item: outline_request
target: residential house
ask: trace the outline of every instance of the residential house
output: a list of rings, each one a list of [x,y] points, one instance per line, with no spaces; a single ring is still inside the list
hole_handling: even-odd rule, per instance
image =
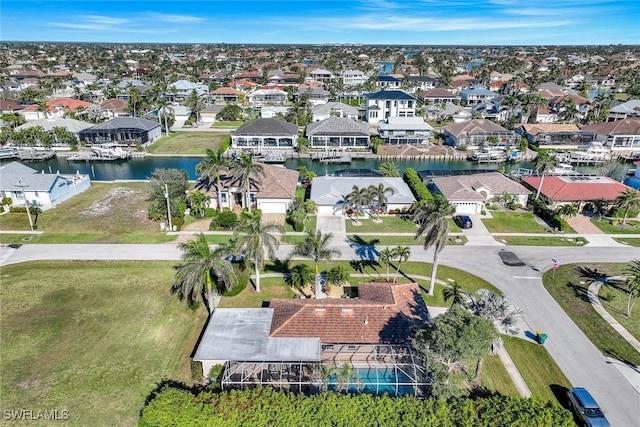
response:
[[[263,78],[263,77],[262,73],[254,72],[243,72],[234,75],[234,80],[243,80],[254,83],[259,83]]]
[[[480,214],[484,209],[485,204],[497,196],[507,194],[514,197],[514,202],[522,206],[526,206],[531,191],[499,172],[482,173],[437,177],[431,178],[430,189],[443,195],[449,203],[455,206],[457,214]]]
[[[341,102],[329,102],[327,103],[313,106],[312,109],[313,122],[325,120],[330,117],[346,117],[354,120],[358,120],[359,112],[357,108]]]
[[[265,150],[292,150],[297,147],[298,133],[298,126],[280,119],[270,118],[260,118],[241,126],[236,130],[231,133],[231,147],[235,149],[249,150],[255,152],[261,152]]]
[[[116,98],[129,102],[130,100],[130,90],[135,90],[139,96],[144,96],[151,88],[151,86],[146,84],[140,80],[131,79],[127,79],[122,81],[116,85],[116,92],[117,90]]]
[[[267,308],[217,309],[213,312],[192,359],[201,362],[205,378],[214,365],[225,365],[221,381],[222,389],[264,386],[294,392],[317,393],[323,390],[341,390],[342,385],[321,373],[348,365],[353,369],[358,380],[346,384],[344,391],[378,394],[426,396],[427,377],[420,356],[412,351],[411,342],[416,333],[431,319],[417,283],[385,283],[365,282],[358,285],[358,298],[284,299],[272,299]],[[378,372],[386,372],[383,379]]]
[[[210,92],[209,96],[212,101],[216,104],[237,103],[241,102],[245,95],[242,91],[229,87],[222,87],[214,90]]]
[[[508,130],[489,120],[483,119],[472,119],[472,120],[460,123],[455,123],[444,127],[443,132],[445,139],[445,143],[456,148],[465,147],[468,149],[477,149],[482,147],[493,146],[503,147],[519,145],[519,135],[512,131]],[[491,136],[497,138],[497,143],[488,141]]]
[[[569,102],[573,102],[577,110],[576,118],[584,118],[591,106],[591,103],[589,99],[576,94],[565,94],[565,95],[554,97],[549,102],[550,109],[559,114],[566,110],[566,104]]]
[[[268,77],[267,81],[268,85],[296,86],[300,83],[301,79],[300,75],[296,74],[286,74],[275,74],[269,77]]]
[[[633,99],[620,104],[615,106],[610,109],[607,117],[607,121],[614,121],[634,117],[640,117],[640,99]]]
[[[39,172],[18,162],[0,163],[0,174],[2,178],[0,182],[0,198],[11,198],[13,206],[23,207],[27,206],[35,206],[45,210],[52,208],[89,188],[91,184],[89,176],[80,174],[70,175],[65,175]]]
[[[471,109],[472,115],[486,119],[490,119],[496,121],[505,121],[515,116],[519,116],[521,112],[519,109],[516,109],[512,106],[508,106],[504,105],[505,101],[505,96],[497,96],[491,99],[474,104]]]
[[[372,124],[376,124],[390,117],[414,117],[417,104],[417,99],[404,91],[396,90],[382,91],[366,94],[365,117],[367,121]]]
[[[559,118],[558,113],[553,111],[549,106],[545,105],[541,105],[537,107],[535,114],[536,114],[536,123],[545,124],[549,124],[557,122]]]
[[[23,115],[26,121],[30,121],[51,118],[60,118],[69,113],[77,113],[94,105],[92,103],[70,98],[56,98],[46,102],[46,111],[40,111],[40,106],[37,104],[33,104],[19,110],[19,114]]]
[[[119,99],[109,99],[100,104],[100,108],[102,111],[102,116],[105,118],[122,117],[126,117],[130,115],[127,109],[128,104],[126,101]]]
[[[261,108],[260,113],[262,118],[270,118],[285,117],[291,107],[289,106],[265,106]]]
[[[300,90],[294,93],[294,100],[299,100],[303,95],[307,95],[309,104],[313,106],[325,104],[329,101],[330,97],[330,92],[320,87],[313,87]]]
[[[498,96],[498,94],[487,89],[483,86],[479,85],[473,85],[473,86],[460,92],[461,102],[468,106],[472,106],[492,99]]]
[[[182,102],[190,98],[195,91],[198,98],[205,96],[209,92],[208,85],[194,83],[187,80],[179,80],[168,85],[167,90],[163,95],[164,98],[171,102]]]
[[[381,88],[384,90],[393,90],[400,89],[402,83],[402,79],[398,77],[391,75],[378,75],[376,82],[376,87]]]
[[[451,120],[455,123],[459,123],[471,120],[473,117],[469,109],[453,103],[447,103],[445,104],[438,104],[427,106],[426,111],[427,117],[432,120]]]
[[[361,71],[357,70],[346,70],[341,73],[341,77],[343,82],[343,85],[348,87],[353,86],[359,86],[364,84],[368,80],[368,76]]]
[[[515,132],[525,137],[530,145],[546,149],[575,149],[585,147],[591,140],[580,130],[576,124],[556,124],[538,123],[536,124],[523,124],[516,128]]]
[[[329,82],[335,77],[331,71],[322,68],[318,68],[309,72],[309,74],[305,80],[312,81],[324,84]]]
[[[217,115],[221,110],[225,108],[225,105],[215,104],[206,107],[200,111],[200,121],[203,123],[215,123],[217,120]]]
[[[347,117],[329,117],[327,119],[309,124],[306,130],[306,134],[308,142],[310,148],[319,149],[368,149],[370,141],[370,134],[366,125],[357,122]]]
[[[17,113],[25,107],[21,104],[13,100],[0,100],[0,114],[8,114]]]
[[[540,189],[540,196],[551,209],[555,209],[564,204],[573,204],[577,207],[579,212],[590,205],[590,202],[597,200],[604,200],[612,205],[621,192],[631,188],[609,177],[601,176],[595,176],[577,175],[565,176],[550,175],[542,177],[543,176],[525,176],[521,178],[524,185],[533,191],[537,191],[542,180],[542,187]]]
[[[626,155],[631,155],[635,153],[640,153],[640,117],[630,118],[609,122],[587,125],[583,126],[582,130],[587,136],[595,141],[601,142],[615,154]]]
[[[116,143],[121,146],[129,146],[139,144],[146,146],[154,142],[162,136],[161,126],[158,122],[136,117],[115,117],[104,123],[82,130],[79,134],[80,141],[90,144]]]
[[[440,78],[429,76],[410,76],[409,78],[412,83],[414,87],[414,91],[425,92],[433,90],[437,87],[440,82]]]
[[[259,108],[268,105],[284,105],[287,101],[288,94],[286,91],[278,89],[259,89],[249,94],[249,105],[253,108]]]
[[[441,88],[437,88],[421,92],[418,94],[418,98],[422,103],[432,105],[439,104],[456,103],[460,103],[460,97],[445,89]]]
[[[259,209],[266,214],[281,214],[283,219],[290,205],[295,199],[296,190],[298,183],[299,172],[275,165],[261,163],[264,173],[260,178],[251,181],[249,189],[249,200],[253,208]],[[221,175],[220,185],[221,189],[220,195],[221,203],[221,208],[227,208],[233,210],[240,210],[244,205],[243,201],[244,193],[240,183],[230,175]],[[209,206],[217,209],[218,199],[216,185],[209,182],[200,180],[195,187],[199,189],[205,189],[210,199]]]
[[[17,131],[34,127],[41,127],[46,132],[52,132],[54,128],[61,127],[66,129],[77,137],[79,137],[80,132],[95,125],[94,124],[73,119],[65,118],[59,118],[55,119],[43,119],[27,122],[15,128]],[[53,147],[60,146],[61,145],[54,140]]]
[[[370,186],[378,187],[381,183],[386,188],[390,188],[393,194],[387,194],[387,203],[385,207],[385,212],[393,212],[397,210],[406,210],[415,202],[415,198],[408,185],[404,182],[402,178],[394,177],[353,177],[324,175],[312,179],[310,199],[314,201],[317,205],[319,214],[340,214],[344,208],[344,197],[351,192],[354,186],[361,188],[366,188]]]
[[[433,135],[434,130],[432,126],[428,124],[420,117],[390,117],[383,121],[378,123],[379,134],[386,144],[427,144]]]

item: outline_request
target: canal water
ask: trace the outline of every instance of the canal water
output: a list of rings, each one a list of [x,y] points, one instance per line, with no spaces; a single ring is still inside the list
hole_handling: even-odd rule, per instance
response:
[[[198,157],[161,157],[147,156],[141,159],[133,159],[104,162],[85,162],[69,161],[62,157],[58,157],[42,162],[21,162],[34,169],[47,173],[88,174],[92,180],[103,181],[126,180],[142,180],[149,179],[155,169],[163,169],[174,168],[186,170],[190,180],[197,179],[196,166],[204,158]],[[515,171],[520,168],[533,169],[533,164],[529,162],[493,164],[479,163],[467,161],[408,159],[393,161],[396,165],[401,174],[407,168],[412,168],[417,171],[430,170],[486,170]],[[324,164],[307,159],[289,159],[284,166],[290,169],[295,169],[302,165],[319,175],[329,175],[338,170],[352,168],[378,169],[383,160],[374,159],[354,160],[349,164]],[[612,175],[614,179],[622,181],[632,164],[623,162],[618,165]],[[597,166],[579,166],[574,169],[581,174],[610,174]]]

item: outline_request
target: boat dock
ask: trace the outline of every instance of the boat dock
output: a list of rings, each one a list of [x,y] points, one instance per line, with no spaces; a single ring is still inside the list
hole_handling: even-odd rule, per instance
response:
[[[327,151],[323,152],[317,152],[311,153],[310,160],[317,160],[321,163],[334,163],[332,164],[341,163],[351,163],[352,160],[361,159],[365,159],[366,157],[365,153],[359,153],[339,151]]]
[[[39,152],[35,151],[19,151],[16,157],[20,160],[25,161],[44,161],[56,157],[56,152],[54,151]]]

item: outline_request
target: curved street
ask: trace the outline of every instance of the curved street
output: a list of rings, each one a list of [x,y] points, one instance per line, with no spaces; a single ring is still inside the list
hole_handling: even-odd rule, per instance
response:
[[[491,283],[504,292],[516,306],[524,311],[524,323],[530,331],[543,330],[550,336],[545,345],[550,354],[573,385],[587,387],[604,409],[613,426],[628,426],[637,425],[640,395],[610,359],[606,358],[589,340],[543,287],[541,278],[543,273],[551,267],[554,259],[563,264],[586,262],[625,262],[640,258],[640,248],[626,247],[621,245],[573,247],[509,247],[509,251],[516,253],[528,265],[520,267],[510,267],[503,264],[498,254],[504,247],[495,245],[487,246],[449,246],[442,251],[439,258],[441,264],[470,272]],[[116,244],[55,244],[47,245],[31,244],[18,247],[3,246],[0,250],[0,265],[4,265],[37,260],[179,260],[181,253],[175,244],[120,245]],[[342,251],[340,259],[358,259],[363,251],[370,255],[372,251],[353,245],[339,232],[334,245]],[[426,251],[420,246],[411,246],[411,261],[432,262],[433,250]],[[277,253],[278,258],[286,258],[292,247],[282,244]]]

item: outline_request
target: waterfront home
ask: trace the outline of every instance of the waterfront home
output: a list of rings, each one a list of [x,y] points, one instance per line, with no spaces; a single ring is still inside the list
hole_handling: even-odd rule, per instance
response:
[[[630,156],[640,153],[640,117],[635,118],[630,118],[609,122],[587,125],[583,126],[582,130],[588,137],[605,145],[614,154]]]
[[[284,105],[287,100],[288,94],[286,91],[278,89],[259,89],[252,92],[248,95],[249,103],[252,108],[259,108],[263,106],[270,105]]]
[[[321,121],[312,123],[307,126],[306,133],[309,147],[315,149],[368,149],[370,142],[370,134],[367,126],[363,124],[346,117],[330,117]]]
[[[412,351],[411,342],[417,331],[430,321],[431,317],[417,283],[364,282],[357,287],[358,298],[286,299],[272,299],[266,308],[217,309],[213,312],[192,359],[202,364],[203,374],[206,378],[214,365],[225,365],[221,382],[222,389],[267,386],[280,390],[310,393],[333,389],[358,393],[424,396],[428,379],[419,356]],[[324,373],[349,369],[355,378],[338,379],[338,374],[330,375]]]
[[[329,101],[330,97],[330,92],[326,90],[321,87],[309,87],[296,91],[293,95],[294,101],[300,100],[303,95],[306,95],[308,103],[312,106],[320,105],[325,104]]]
[[[402,83],[402,79],[398,77],[391,75],[378,75],[375,83],[377,88],[382,88],[382,90],[393,90],[400,89]]]
[[[131,114],[127,111],[128,102],[123,100],[113,98],[115,99],[109,99],[101,103],[100,106],[102,117],[109,119],[115,117],[127,117]]]
[[[453,103],[446,103],[444,104],[438,104],[427,106],[426,111],[427,118],[434,120],[451,120],[455,123],[459,123],[471,120],[473,117],[469,109]]]
[[[524,185],[533,191],[537,191],[542,180],[542,185],[540,192],[540,196],[551,209],[555,209],[564,204],[573,204],[577,207],[579,212],[592,201],[599,200],[603,200],[612,205],[621,192],[631,188],[609,177],[601,176],[589,176],[581,175],[563,176],[552,175],[545,176],[543,181],[541,176],[526,176],[521,178]]]
[[[507,194],[513,197],[515,202],[521,206],[526,206],[531,191],[499,172],[485,172],[487,173],[467,174],[431,178],[429,186],[431,190],[442,194],[449,203],[455,206],[457,214],[479,214],[484,210],[485,204],[497,196]]]
[[[298,136],[298,125],[282,120],[274,118],[260,118],[243,125],[231,133],[231,147],[235,149],[240,149],[252,151],[256,153],[266,150],[281,149],[293,150],[297,146]]]
[[[461,91],[460,94],[461,102],[468,106],[472,106],[492,99],[498,96],[498,94],[494,92],[489,90],[485,87],[481,85],[474,85],[469,88]]]
[[[190,98],[195,91],[197,97],[204,97],[209,91],[207,85],[194,83],[187,80],[179,80],[168,85],[168,91],[163,94],[164,98],[171,102],[175,101],[180,102]]]
[[[365,115],[366,121],[372,124],[376,124],[390,117],[414,117],[418,100],[411,95],[401,90],[392,90],[388,91],[382,91],[366,94]]]
[[[425,76],[419,75],[421,76],[410,76],[409,78],[412,83],[414,87],[414,91],[418,91],[423,92],[433,90],[437,87],[440,82],[440,78],[429,76]]]
[[[577,149],[583,147],[592,141],[587,135],[580,130],[576,124],[537,123],[535,124],[524,124],[517,127],[514,132],[525,137],[530,145],[546,149]]]
[[[215,123],[217,120],[217,114],[225,108],[225,104],[215,104],[205,107],[199,114],[201,123]]]
[[[364,84],[368,80],[368,76],[361,71],[357,70],[346,70],[341,73],[342,82],[344,86],[359,86]]]
[[[611,108],[607,117],[607,121],[613,121],[640,116],[640,99],[632,99]]]
[[[418,99],[425,104],[435,105],[436,104],[459,103],[460,97],[454,94],[448,90],[443,88],[437,88],[426,91],[423,91],[418,93]]]
[[[287,113],[291,107],[289,106],[266,106],[261,108],[260,112],[261,118],[270,118],[285,117]]]
[[[519,144],[519,137],[516,133],[505,128],[489,120],[483,119],[474,119],[464,122],[451,124],[443,127],[443,132],[445,139],[445,143],[456,148],[476,149],[484,147],[495,146],[499,147],[516,146]],[[494,137],[497,141],[492,141],[488,139]]]
[[[329,82],[335,77],[331,71],[322,68],[318,68],[309,72],[309,74],[304,81],[310,81],[324,84]]]
[[[2,178],[0,182],[0,198],[9,197],[12,201],[12,205],[18,207],[33,206],[46,210],[54,207],[76,195],[86,190],[92,185],[88,175],[82,175],[78,173],[74,175],[66,175],[47,173],[40,173],[36,170],[17,162],[0,163],[0,174]]]
[[[421,117],[390,117],[384,121],[378,123],[379,134],[385,144],[427,144],[433,135],[434,128],[425,122]]]
[[[93,104],[89,102],[68,98],[56,98],[46,102],[46,110],[41,112],[39,104],[32,104],[18,111],[18,113],[22,115],[26,121],[31,121],[49,118],[61,118],[68,113],[77,113],[92,106]]]
[[[91,127],[80,131],[79,136],[80,141],[90,144],[116,143],[121,146],[130,146],[138,144],[146,146],[154,142],[162,136],[161,126],[158,122],[136,117],[115,117],[106,122]]]
[[[55,127],[60,127],[64,128],[77,137],[79,137],[80,132],[93,126],[95,124],[68,118],[57,118],[55,119],[41,119],[27,122],[15,128],[16,131],[36,127],[41,127],[44,132],[51,133]],[[52,144],[54,147],[60,145],[55,139]]]
[[[333,215],[340,214],[344,207],[344,197],[352,191],[354,186],[361,188],[366,188],[370,186],[378,187],[381,183],[386,188],[390,188],[392,192],[387,194],[387,202],[384,208],[386,212],[392,212],[396,210],[404,210],[409,208],[415,201],[413,194],[402,178],[396,177],[358,177],[336,176],[320,176],[312,179],[310,199],[314,201],[317,205],[319,214],[329,214]]]

